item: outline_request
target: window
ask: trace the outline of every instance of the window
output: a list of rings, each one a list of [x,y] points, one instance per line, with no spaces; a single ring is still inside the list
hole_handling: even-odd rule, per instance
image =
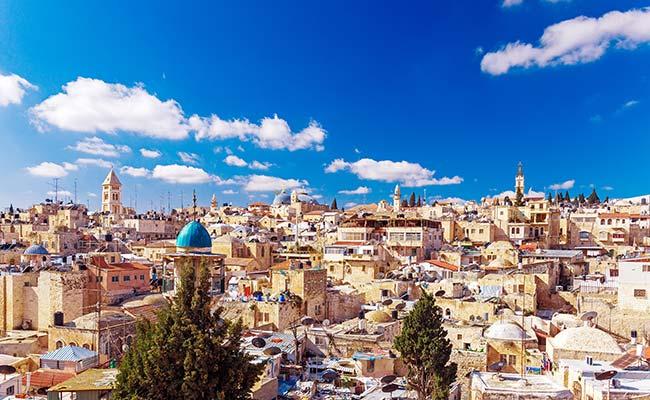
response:
[[[119,282],[119,277],[117,276],[112,276],[111,278],[111,282]]]
[[[144,275],[140,275],[140,280],[144,281],[145,280],[145,276]]]
[[[644,265],[642,266],[643,272],[650,272],[650,265]]]
[[[268,322],[270,319],[269,313],[263,313],[263,320],[264,322]]]
[[[318,336],[316,336],[315,339],[315,344],[318,346],[323,346],[327,345],[327,342],[325,338]]]
[[[130,277],[129,275],[125,275],[123,278],[123,281],[130,281]]]
[[[462,340],[462,334],[457,334],[457,340]]]
[[[55,344],[56,349],[59,349],[63,347],[63,342],[59,340],[59,342],[58,340]]]
[[[374,372],[375,363],[374,359],[372,359],[368,361],[367,370],[367,372]]]
[[[511,365],[516,365],[517,361],[517,357],[514,355],[508,355],[508,364]]]
[[[321,305],[315,305],[314,311],[316,315],[320,315],[321,313]]]
[[[609,272],[609,276],[612,277],[618,277],[619,275],[619,270],[617,269],[610,269]]]
[[[644,289],[634,289],[634,297],[637,298],[646,298],[646,290]]]
[[[16,394],[15,393],[15,388],[12,384],[12,386],[7,387],[6,391],[6,395],[8,396]]]

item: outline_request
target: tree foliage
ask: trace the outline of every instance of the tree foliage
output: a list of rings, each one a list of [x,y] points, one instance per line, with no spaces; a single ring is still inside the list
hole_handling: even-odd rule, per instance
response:
[[[591,194],[588,196],[587,201],[590,204],[599,204],[600,202],[599,196],[597,194],[595,188],[593,188]]]
[[[209,294],[210,283],[208,268],[204,263],[197,270],[188,264],[181,266],[180,287],[172,304],[159,313],[157,323],[144,322],[139,324],[135,341],[122,360],[113,397],[118,400],[160,400],[178,398],[188,398],[206,400],[242,400],[250,398],[250,392],[261,370],[261,366],[251,364],[252,358],[241,350],[242,321],[231,322],[221,319],[221,307],[213,311]]]
[[[339,209],[338,208],[336,198],[334,198],[331,204],[330,209],[335,210]]]
[[[415,193],[413,192],[412,192],[409,198],[409,204],[408,202],[409,207],[415,207],[416,203]]]
[[[515,201],[515,205],[518,206],[522,206],[524,203],[524,195],[521,189],[522,188],[517,188]]]
[[[408,368],[408,373],[407,377],[409,386],[417,392],[419,400],[429,399],[440,400],[447,400],[450,385],[456,380],[457,365],[449,362],[452,349],[452,345],[442,324],[442,309],[436,305],[432,295],[424,293],[422,297],[416,304],[414,308],[404,320],[401,334],[395,338],[394,344]]]

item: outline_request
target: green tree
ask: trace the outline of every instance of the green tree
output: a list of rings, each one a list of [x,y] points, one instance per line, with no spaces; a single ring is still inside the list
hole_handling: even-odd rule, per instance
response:
[[[587,201],[590,204],[599,204],[600,202],[599,196],[597,194],[595,188],[593,188],[592,191],[592,193],[588,196]]]
[[[519,188],[517,188],[515,201],[515,205],[518,206],[522,206],[523,204],[523,198],[524,196],[522,190]]]
[[[568,191],[565,192],[564,201],[568,203],[571,202],[571,199]]]
[[[585,198],[584,194],[581,193],[578,197],[578,203],[581,204],[585,203]]]
[[[408,203],[406,199],[403,199],[401,205],[402,208],[406,208],[408,207]]]
[[[553,198],[551,193],[549,192],[547,196],[547,200],[550,204],[551,203],[553,202]]]
[[[336,198],[334,198],[331,204],[330,209],[335,210],[339,209],[338,208]]]
[[[243,327],[241,321],[229,322],[220,317],[222,309],[213,310],[211,305],[209,271],[203,262],[197,270],[188,264],[177,265],[181,270],[180,287],[172,304],[160,312],[156,324],[145,322],[139,324],[135,341],[122,360],[113,396],[116,400],[160,400],[176,398],[188,398],[204,400],[249,400],[251,389],[258,377],[262,367],[251,363],[252,357],[243,352],[240,345]]]
[[[449,362],[452,349],[452,345],[442,324],[442,309],[436,305],[432,295],[424,293],[420,300],[416,303],[414,308],[404,320],[401,334],[395,338],[394,345],[408,367],[408,373],[407,378],[409,387],[416,391],[419,400],[431,399],[436,400],[444,400],[448,399],[449,386],[456,380],[457,365]]]
[[[561,204],[563,202],[563,198],[561,194],[560,193],[556,193],[555,199],[555,203],[557,204]]]
[[[418,207],[422,207],[422,200],[420,196],[418,196],[417,199],[416,206]]]
[[[408,202],[409,207],[415,207],[416,203],[415,194],[416,193],[412,192],[409,199],[409,204]]]

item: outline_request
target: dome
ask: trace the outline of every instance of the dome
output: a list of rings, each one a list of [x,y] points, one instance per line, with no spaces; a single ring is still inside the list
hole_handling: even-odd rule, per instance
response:
[[[366,319],[372,322],[379,323],[383,323],[390,322],[392,319],[386,312],[378,310],[374,310],[367,313],[365,316]]]
[[[196,221],[192,221],[184,226],[178,235],[176,241],[176,247],[193,248],[211,248],[211,239],[208,232],[203,225]]]
[[[523,329],[518,325],[511,322],[496,322],[488,328],[486,330],[484,333],[485,338],[494,340],[513,341],[530,340],[534,340],[529,335],[525,333]]]
[[[24,251],[24,255],[49,255],[49,253],[46,248],[39,244],[35,244],[30,246]]]
[[[272,205],[276,206],[283,205],[287,205],[291,204],[291,197],[289,193],[288,193],[284,190],[281,191],[281,192],[276,195],[272,203]]]
[[[303,203],[312,204],[318,204],[318,203],[315,198],[308,194],[306,190],[304,189],[296,189],[296,194],[299,201]]]
[[[568,350],[573,351],[579,351],[589,353],[623,354],[621,348],[613,337],[603,331],[593,327],[582,326],[580,327],[568,328],[563,330],[550,340],[554,349]]]
[[[510,267],[514,265],[508,260],[506,260],[500,256],[492,260],[488,265],[488,267],[494,268],[503,267]]]

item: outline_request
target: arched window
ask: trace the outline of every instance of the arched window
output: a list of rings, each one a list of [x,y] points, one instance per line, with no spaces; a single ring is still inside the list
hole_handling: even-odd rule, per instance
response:
[[[56,349],[58,349],[62,348],[64,344],[63,343],[63,342],[59,340],[55,344]]]
[[[75,346],[76,348],[77,344],[74,342],[70,342],[69,345],[71,346]]]
[[[81,346],[85,349],[91,350],[90,349],[90,345],[86,343],[85,343]]]

